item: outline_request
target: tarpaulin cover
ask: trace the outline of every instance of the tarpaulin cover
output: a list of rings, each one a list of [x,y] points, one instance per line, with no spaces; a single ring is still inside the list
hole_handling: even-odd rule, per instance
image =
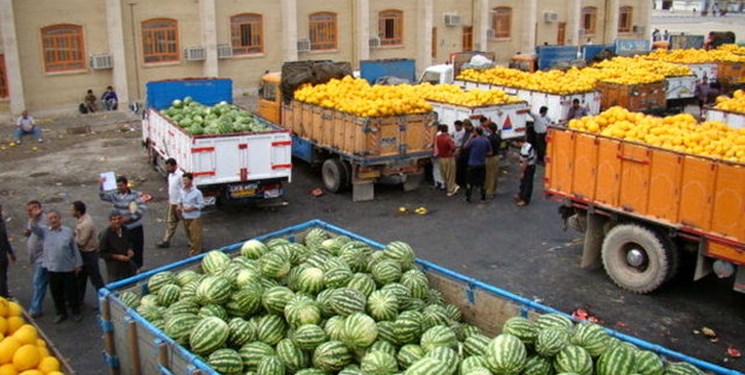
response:
[[[300,86],[307,83],[315,85],[325,83],[334,78],[340,79],[348,75],[353,75],[351,64],[347,62],[334,62],[326,60],[322,61],[308,61],[288,62],[283,65],[281,87],[284,101],[290,101],[293,97],[295,90]]]

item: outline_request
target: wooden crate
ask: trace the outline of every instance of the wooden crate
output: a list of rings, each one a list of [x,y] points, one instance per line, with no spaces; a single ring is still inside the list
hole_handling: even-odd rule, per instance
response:
[[[659,108],[664,108],[666,105],[666,95],[665,82],[663,81],[641,84],[631,85],[600,81],[596,87],[601,95],[601,110],[605,110],[614,106],[620,106],[635,112]]]
[[[728,84],[734,84],[745,83],[745,62],[717,62],[717,66],[718,70],[717,77],[718,81]]]

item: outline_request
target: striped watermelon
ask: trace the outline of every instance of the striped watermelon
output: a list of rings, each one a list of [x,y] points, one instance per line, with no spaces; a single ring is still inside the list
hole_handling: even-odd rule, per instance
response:
[[[633,373],[634,369],[634,352],[628,347],[619,345],[607,351],[602,355],[600,356],[595,369],[597,375],[629,375]]]
[[[512,317],[505,322],[503,326],[502,332],[510,334],[519,338],[526,344],[532,344],[536,341],[538,334],[538,330],[534,322],[522,317]]]
[[[224,345],[228,338],[230,331],[227,323],[220,319],[215,317],[205,317],[196,324],[191,332],[189,341],[191,350],[195,353],[201,355],[207,355]]]
[[[444,309],[447,316],[452,322],[461,322],[462,320],[462,312],[457,306],[449,304],[445,304],[447,305],[444,305]],[[468,336],[468,334],[465,335]]]
[[[366,272],[370,272],[374,266],[378,263],[383,260],[391,260],[389,259],[388,259],[383,251],[376,251],[378,252],[373,252],[371,255],[366,258]]]
[[[483,356],[485,353],[488,346],[491,341],[486,335],[476,334],[465,339],[463,343],[463,348],[466,354],[473,356]]]
[[[260,284],[252,283],[241,288],[231,295],[230,301],[235,303],[237,308],[242,311],[244,316],[249,316],[259,312],[262,306],[263,289]]]
[[[277,286],[265,290],[262,296],[262,304],[266,311],[272,314],[283,315],[285,307],[295,295],[290,288],[282,286]]]
[[[196,280],[200,278],[200,274],[192,270],[183,270],[175,275],[176,284],[181,287],[182,287],[192,281]]]
[[[296,306],[288,304],[284,312],[285,318],[292,328],[296,328],[303,325],[320,323],[322,319],[322,315],[320,310],[313,300],[310,302],[302,303]]]
[[[163,312],[159,306],[145,305],[141,305],[136,308],[137,313],[141,315],[145,319],[151,322],[157,320],[162,319]]]
[[[451,347],[455,347],[457,344],[457,338],[451,327],[439,325],[441,326],[435,326],[425,331],[422,335],[420,340],[420,344],[423,349],[428,352],[435,348],[440,346]]]
[[[462,374],[465,375],[489,375],[493,374],[486,368],[482,367],[476,367],[478,368],[473,368],[468,371],[469,372]]]
[[[341,341],[348,347],[354,349],[363,349],[368,347],[374,343],[378,335],[378,331],[376,323],[374,319],[363,313],[354,313],[345,318],[343,324],[341,332]]]
[[[435,304],[440,305],[444,305],[445,303],[443,293],[435,289],[429,289],[426,297],[424,300],[428,305]]]
[[[258,318],[257,335],[258,340],[271,345],[275,345],[284,338],[287,328],[286,322],[280,317],[276,315],[266,315]]]
[[[315,249],[320,247],[322,242],[329,238],[329,234],[322,229],[318,228],[313,228],[305,234],[304,238],[304,242],[306,246],[310,247],[311,249]]]
[[[398,352],[396,356],[400,368],[406,368],[410,367],[413,363],[419,360],[424,357],[426,353],[424,351],[419,345],[413,344],[406,344],[401,347]]]
[[[703,375],[704,373],[700,370],[694,366],[688,363],[682,362],[675,363],[669,363],[664,373],[666,375]]]
[[[381,351],[369,351],[362,359],[360,365],[361,372],[367,375],[392,375],[398,373],[398,364],[395,357],[388,353]]]
[[[299,371],[294,374],[296,375],[328,375],[328,374],[318,369],[314,368],[310,368],[308,369],[304,369]],[[248,375],[250,374],[246,374],[244,375]]]
[[[346,287],[357,290],[365,296],[369,296],[377,287],[375,281],[370,274],[363,273],[355,273],[352,277]]]
[[[210,304],[204,306],[199,309],[198,316],[201,318],[211,317],[215,317],[220,319],[224,321],[228,321],[228,315],[226,310],[222,306],[214,304]]]
[[[417,269],[412,269],[407,271],[401,276],[400,281],[403,285],[410,289],[412,296],[415,298],[423,299],[426,298],[429,292],[429,283],[427,278],[425,274],[421,271]]]
[[[411,292],[409,288],[400,283],[392,283],[382,287],[381,290],[390,291],[396,295],[400,310],[407,310],[411,309],[408,306],[412,297]]]
[[[469,372],[471,370],[477,368],[486,368],[484,357],[479,355],[473,355],[462,360],[460,366],[460,374],[464,374]]]
[[[308,367],[310,363],[310,359],[307,353],[304,352],[294,344],[292,340],[288,339],[284,339],[277,344],[276,349],[276,355],[290,372],[295,372],[301,369]]]
[[[285,366],[281,360],[275,356],[266,356],[259,361],[256,371],[256,375],[286,375],[286,370]]]
[[[291,266],[290,260],[278,252],[269,252],[261,257],[259,260],[260,269],[263,276],[273,279],[278,280],[285,276],[290,272]]]
[[[354,272],[364,272],[367,267],[367,256],[373,252],[370,247],[363,243],[358,241],[350,241],[342,246],[339,254],[339,258],[345,261]]]
[[[383,252],[387,258],[397,261],[404,269],[408,269],[412,267],[415,259],[415,255],[413,249],[407,244],[403,242],[399,241],[395,241],[387,244],[385,247]]]
[[[180,300],[170,305],[166,310],[164,314],[164,320],[171,316],[186,313],[194,314],[198,314],[199,309],[199,305],[195,302],[188,300]]]
[[[322,313],[324,317],[330,317],[336,314],[335,313],[331,306],[330,302],[332,294],[338,289],[327,288],[319,293],[316,297],[316,303]]]
[[[468,324],[464,324],[462,325],[464,334],[467,338],[473,335],[481,334],[481,330],[477,327],[473,325]]]
[[[644,351],[640,350],[635,352],[634,365],[634,373],[641,375],[662,375],[664,372],[664,365],[661,359],[656,353],[649,351]]]
[[[554,372],[552,363],[550,359],[543,357],[539,355],[533,355],[528,358],[525,368],[524,367],[522,375],[552,375]]]
[[[402,344],[411,343],[418,343],[421,335],[424,331],[423,319],[424,321],[423,315],[417,311],[405,311],[400,313],[394,324],[394,333],[397,341]]]
[[[144,296],[140,299],[139,307],[140,306],[141,307],[145,306],[146,307],[157,307],[158,305],[158,301],[157,294],[149,294]]]
[[[551,357],[559,353],[565,346],[569,344],[569,335],[565,328],[553,327],[549,327],[539,331],[535,344],[535,349],[537,353],[546,357]]]
[[[201,284],[202,278],[200,278],[189,282],[181,288],[179,298],[181,300],[189,299],[193,299],[198,300],[197,294],[197,290],[200,284]]]
[[[132,292],[126,291],[119,293],[119,299],[127,306],[131,308],[135,308],[139,306],[140,302],[140,297],[136,294]]]
[[[169,317],[164,328],[164,332],[175,341],[183,345],[188,345],[191,332],[196,325],[200,320],[202,319],[195,314],[187,313],[181,313]]]
[[[197,287],[196,295],[202,304],[224,304],[230,299],[232,283],[229,280],[221,276],[210,276],[203,279],[200,283],[198,289]]]
[[[338,372],[352,362],[353,357],[351,353],[344,344],[338,341],[329,341],[320,345],[313,351],[312,362],[314,366],[323,371],[330,372]]]
[[[398,302],[396,296],[390,291],[377,290],[370,294],[367,300],[367,311],[372,317],[378,321],[385,320],[395,320],[398,314]]]
[[[593,372],[593,362],[589,353],[581,347],[570,344],[566,346],[558,353],[554,359],[554,367],[557,372],[571,372],[576,373],[579,375],[591,375]]]
[[[324,330],[329,337],[333,341],[340,341],[342,335],[342,331],[344,320],[344,318],[340,316],[333,316],[326,321],[324,325]]]
[[[299,274],[297,278],[298,286],[297,290],[307,294],[314,295],[318,293],[325,288],[324,279],[324,272],[320,268],[310,267],[305,269]]]
[[[299,327],[293,332],[292,337],[293,343],[299,348],[306,351],[311,351],[324,342],[328,340],[328,336],[324,330],[320,326],[312,324],[308,324]]]
[[[237,256],[232,258],[231,257],[231,262],[230,266],[235,267],[241,270],[244,269],[258,271],[257,260],[248,258],[243,256]]]
[[[259,283],[261,279],[261,274],[259,270],[249,269],[241,269],[236,276],[235,281],[235,286],[239,288],[251,285],[255,285]]]
[[[256,333],[253,326],[243,319],[239,318],[233,318],[228,323],[229,329],[230,331],[228,339],[228,345],[235,348],[239,348],[246,344],[255,340],[256,338]]]
[[[254,371],[257,369],[258,365],[262,358],[275,355],[275,351],[272,346],[262,342],[257,341],[246,344],[240,348],[238,352],[241,357],[245,370]]]
[[[592,323],[584,322],[575,326],[575,330],[571,340],[572,343],[582,347],[589,352],[591,356],[598,357],[610,348],[610,337],[602,326]]]
[[[214,370],[222,374],[231,375],[243,374],[243,364],[240,355],[235,350],[223,348],[225,349],[217,349],[209,355],[207,362]]]
[[[424,309],[422,313],[423,317],[423,324],[425,330],[438,325],[449,325],[450,321],[447,313],[443,307],[439,305],[429,305]]]
[[[297,265],[303,262],[310,256],[312,252],[309,248],[302,244],[293,242],[288,246],[291,250],[292,254],[291,263],[293,265]]]
[[[368,352],[373,351],[382,351],[391,355],[395,357],[397,350],[396,346],[387,341],[381,340],[377,340],[376,342],[371,345],[368,349]]]
[[[202,259],[201,264],[203,271],[207,274],[214,275],[218,274],[222,271],[227,268],[230,263],[230,258],[226,254],[219,250],[213,250],[206,253]]]
[[[449,370],[447,365],[443,362],[433,358],[425,357],[415,362],[406,370],[405,375],[425,375],[442,374],[446,374]]]
[[[149,278],[147,284],[149,294],[157,294],[160,289],[165,285],[172,284],[176,284],[176,278],[171,271],[164,271],[155,274]]]
[[[321,254],[315,253],[317,254],[313,254],[306,259],[305,264],[314,267],[323,269],[325,265],[329,263],[331,258],[331,256],[329,255]]]
[[[357,312],[361,312],[365,311],[366,299],[365,295],[359,291],[355,289],[347,287],[348,288],[342,288],[336,289],[330,297],[329,304],[332,310],[337,314],[341,316],[347,316]]]
[[[527,351],[525,345],[515,336],[503,333],[492,340],[487,347],[484,357],[487,368],[496,374],[519,374],[524,368],[527,363]]]
[[[374,265],[371,269],[371,273],[373,278],[378,285],[382,286],[390,283],[397,282],[401,279],[402,273],[401,265],[393,260],[383,260]]]
[[[269,248],[263,243],[257,240],[247,240],[242,246],[240,250],[240,254],[244,257],[250,259],[258,259],[269,251]]]
[[[570,318],[560,314],[554,313],[550,313],[548,314],[544,314],[538,317],[535,322],[539,330],[551,327],[563,328],[568,330],[572,328],[574,325]]]
[[[281,286],[279,282],[276,280],[265,277],[262,276],[260,283],[263,289],[267,289],[278,286]]]
[[[352,278],[353,274],[351,270],[346,268],[335,268],[324,272],[324,277],[323,281],[324,285],[328,288],[338,288],[346,286]]]
[[[456,351],[448,347],[441,346],[433,349],[426,354],[425,357],[432,358],[439,360],[446,364],[448,368],[446,374],[451,375],[456,373],[460,365],[461,358]]]

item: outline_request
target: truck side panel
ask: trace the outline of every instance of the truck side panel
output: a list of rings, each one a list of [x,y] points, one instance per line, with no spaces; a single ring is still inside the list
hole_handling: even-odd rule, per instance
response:
[[[647,148],[642,147],[631,144],[622,144],[622,151],[616,156],[622,161],[621,166],[621,171],[619,205],[623,210],[631,212],[647,212],[650,172],[651,159]]]
[[[713,206],[714,191],[716,174],[716,166],[707,160],[688,157],[684,162],[682,182],[680,207],[678,221],[685,225],[701,228],[709,228],[711,220],[711,214]]]
[[[679,165],[683,162],[683,158],[679,155],[653,150],[652,153],[651,176],[649,188],[649,200],[653,203],[648,206],[648,214],[661,220],[669,221],[677,216],[678,204],[680,200],[680,183],[682,169]]]
[[[612,141],[606,142],[599,142],[597,164],[597,184],[595,200],[601,203],[616,207],[618,206],[618,201],[620,189],[620,179],[621,161],[618,156],[620,146],[619,142]]]
[[[574,152],[576,155],[572,166],[573,172],[573,180],[572,178],[573,191],[580,196],[590,197],[595,196],[596,187],[595,166],[597,159],[598,149],[598,145],[593,138],[580,135],[576,140],[576,144]]]
[[[711,229],[716,232],[723,233],[733,233],[736,238],[745,238],[745,225],[742,225],[742,213],[745,212],[745,168],[736,166],[721,164],[718,167],[713,210],[712,209]]]

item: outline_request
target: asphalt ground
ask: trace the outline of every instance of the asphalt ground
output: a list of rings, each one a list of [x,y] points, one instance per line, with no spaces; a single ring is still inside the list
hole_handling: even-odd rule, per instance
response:
[[[287,185],[286,206],[273,208],[231,207],[205,212],[204,248],[215,248],[314,219],[320,219],[381,242],[401,240],[411,243],[419,257],[512,292],[567,312],[583,307],[613,329],[740,371],[745,371],[745,360],[733,360],[725,353],[729,345],[745,350],[745,296],[731,290],[731,281],[710,278],[694,283],[680,276],[670,285],[650,295],[641,296],[618,289],[601,270],[584,270],[579,268],[581,236],[564,230],[555,203],[545,200],[541,193],[542,167],[537,172],[534,199],[530,206],[520,209],[511,203],[517,186],[515,162],[509,159],[500,175],[497,199],[487,204],[466,204],[461,193],[452,199],[426,185],[405,194],[399,186],[377,186],[375,201],[352,203],[350,192],[313,197],[309,191],[321,186],[318,171],[299,161],[294,165],[292,183]],[[98,200],[96,179],[99,172],[112,170],[130,177],[136,188],[154,196],[145,216],[146,255],[145,268],[151,269],[185,258],[187,253],[185,237],[180,229],[170,250],[154,248],[163,234],[167,195],[164,179],[148,165],[141,146],[138,120],[122,114],[53,119],[43,122],[46,143],[8,147],[9,134],[5,128],[0,134],[5,149],[0,148],[0,193],[13,246],[19,254],[19,261],[12,265],[9,274],[12,294],[26,307],[30,299],[30,273],[21,232],[25,221],[24,203],[30,199],[41,199],[46,208],[56,208],[66,213],[70,202],[77,199],[85,201],[100,230],[104,227],[110,206]],[[80,374],[107,374],[102,357],[101,331],[96,318],[96,297],[89,288],[83,322],[53,325],[52,298],[46,297],[45,314],[37,322]],[[692,332],[708,326],[718,333],[719,341],[714,343]],[[403,206],[412,210],[423,205],[429,209],[429,215],[399,214],[398,208]],[[69,135],[67,129],[91,124],[94,134]],[[65,213],[64,225],[74,226],[74,219]]]

